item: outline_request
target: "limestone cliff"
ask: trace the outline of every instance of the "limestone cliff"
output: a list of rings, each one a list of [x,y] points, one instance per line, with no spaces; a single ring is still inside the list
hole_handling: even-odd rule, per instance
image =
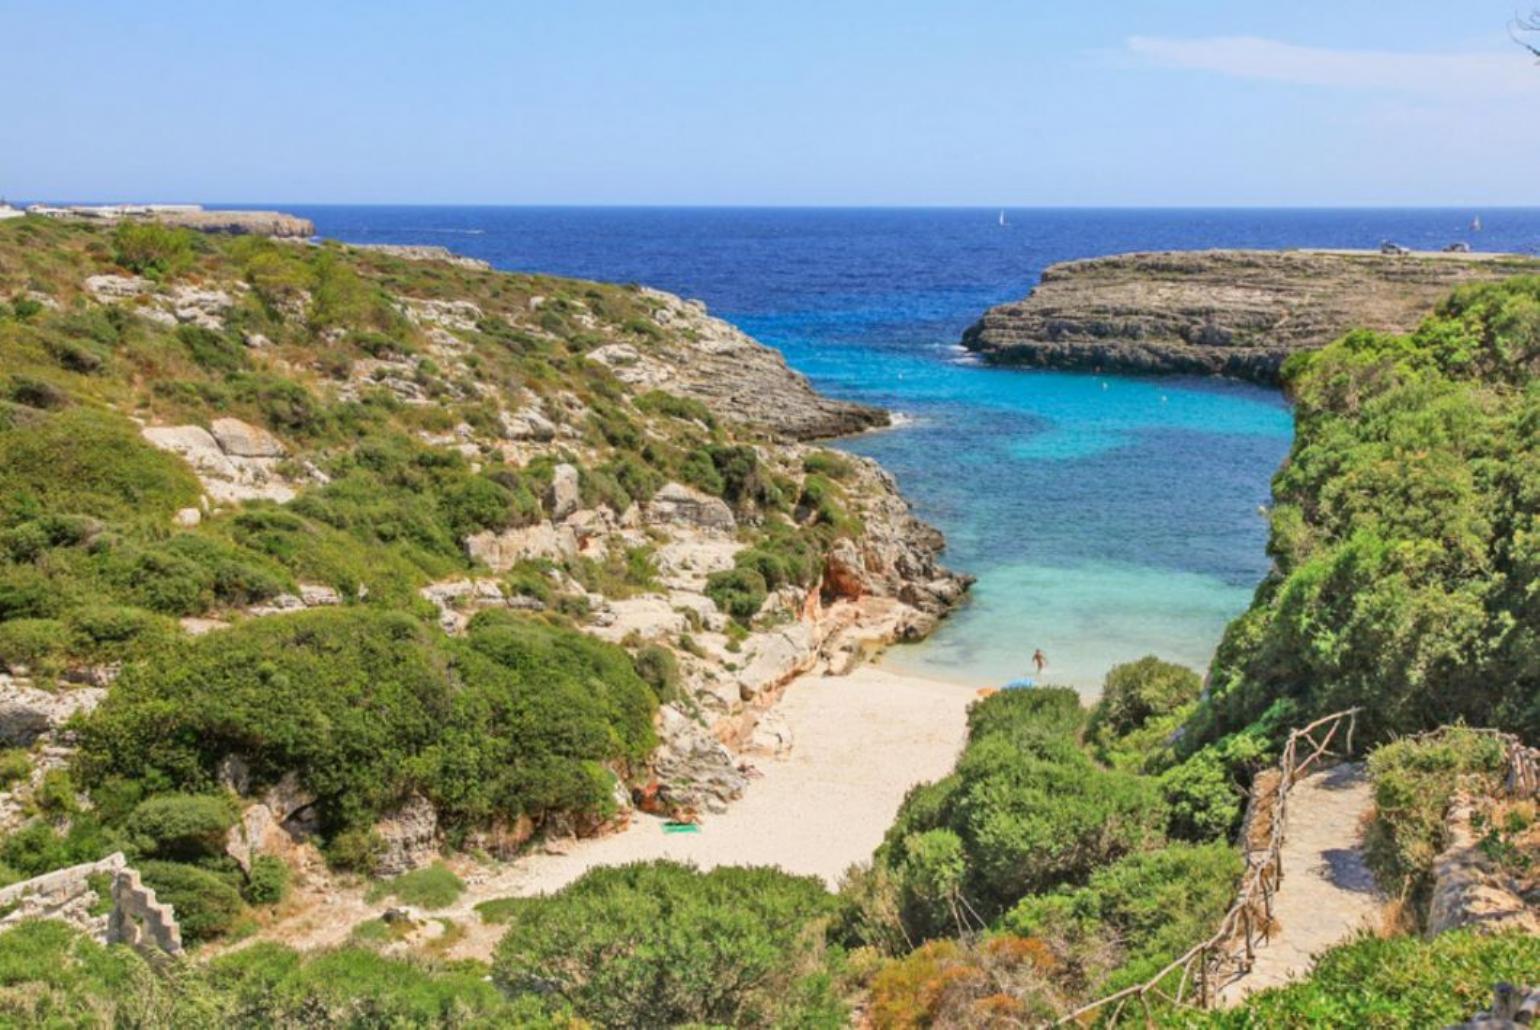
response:
[[[1371,252],[1214,250],[1189,252],[1133,253],[1052,265],[1027,299],[994,307],[964,333],[963,345],[992,364],[1108,372],[1217,374],[1267,383],[1276,383],[1283,360],[1294,352],[1318,348],[1354,326],[1387,331],[1409,331],[1450,289],[1465,283],[1540,272],[1540,259],[1516,255],[1437,253],[1386,255]]]

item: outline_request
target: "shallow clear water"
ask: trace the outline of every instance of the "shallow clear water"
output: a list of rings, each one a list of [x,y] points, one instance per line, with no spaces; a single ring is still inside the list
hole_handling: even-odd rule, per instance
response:
[[[1025,295],[1050,262],[1134,250],[1228,247],[1376,247],[1384,238],[1427,249],[1465,238],[1479,249],[1534,252],[1540,243],[1540,210],[1482,210],[1485,232],[1467,233],[1471,210],[1064,210],[1010,211],[1003,229],[994,210],[290,207],[316,221],[321,234],[351,241],[442,244],[505,268],[648,284],[697,298],[775,347],[828,393],[888,407],[909,417],[903,426],[840,442],[845,449],[875,457],[893,471],[920,514],[947,533],[949,564],[979,576],[973,598],[929,641],[892,650],[886,661],[906,669],[991,684],[1025,674],[1033,648],[1043,648],[1051,662],[1045,679],[1094,691],[1109,665],[1151,652],[1198,666],[1205,664],[1227,621],[1243,609],[1267,567],[1264,520],[1257,513],[1292,434],[1289,411],[1276,391],[1207,379],[1146,379],[982,368],[955,346],[963,329],[989,305]]]

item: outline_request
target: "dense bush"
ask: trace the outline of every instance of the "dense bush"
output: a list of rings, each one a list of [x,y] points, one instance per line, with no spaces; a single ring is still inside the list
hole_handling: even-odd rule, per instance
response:
[[[112,237],[114,257],[118,264],[134,272],[157,279],[173,277],[190,268],[196,257],[197,238],[192,232],[151,221],[142,222],[126,221],[117,225]]]
[[[413,789],[421,789],[450,824],[550,810],[608,811],[609,777],[599,762],[638,760],[653,744],[650,717],[655,700],[623,651],[587,636],[502,613],[483,613],[463,641],[448,639],[403,614],[357,609],[319,610],[249,622],[128,669],[83,730],[82,765],[93,784],[115,775],[194,793],[215,787],[219,762],[232,753],[244,757],[258,783],[272,783],[292,771],[313,794],[328,832],[367,825]]]
[[[1236,1008],[1208,1015],[1200,1024],[1224,1027],[1312,1027],[1354,1030],[1361,1028],[1437,1027],[1460,1024],[1491,1005],[1493,986],[1499,982],[1533,983],[1535,969],[1540,967],[1540,938],[1528,935],[1483,936],[1474,931],[1453,931],[1427,941],[1413,935],[1385,939],[1367,937],[1324,953],[1308,976],[1299,983],[1254,994]],[[1193,1026],[1196,1020],[1171,1014],[1171,1024]]]
[[[106,1026],[211,1030],[312,1026],[352,1027],[515,1026],[537,1030],[571,1025],[559,1006],[507,1000],[475,964],[428,962],[387,958],[361,947],[304,955],[273,943],[258,943],[204,963],[175,963],[158,972],[127,946],[104,947],[60,922],[36,920],[0,934],[0,1021],[9,1025],[64,1027]],[[557,1010],[554,1017],[541,1014],[543,1006]]]
[[[759,612],[768,595],[766,582],[762,574],[750,568],[735,568],[712,573],[708,576],[705,591],[720,610],[745,624]]]
[[[190,860],[222,854],[227,832],[236,820],[236,812],[229,799],[223,796],[168,794],[148,799],[137,806],[127,819],[125,829],[141,854],[167,859]]]
[[[158,900],[173,905],[183,938],[189,942],[207,940],[229,932],[245,912],[245,904],[238,890],[227,879],[200,867],[174,862],[151,860],[138,863],[137,868],[147,886],[155,890]]]
[[[1488,787],[1495,787],[1506,765],[1503,746],[1491,736],[1452,726],[1431,737],[1403,739],[1380,747],[1370,755],[1369,768],[1374,788],[1375,814],[1366,836],[1366,858],[1388,894],[1409,899],[1415,913],[1425,906],[1431,889],[1433,861],[1446,845],[1445,813],[1462,780],[1474,780],[1473,787],[1485,780]]]
[[[1238,853],[1224,842],[1201,845],[1171,844],[1161,850],[1127,856],[1093,872],[1085,886],[1024,898],[1001,921],[1009,932],[1046,941],[1058,959],[1057,979],[1080,994],[1106,992],[1147,979],[1194,944],[1212,934],[1232,902],[1243,863]]]
[[[968,744],[951,777],[910,791],[876,858],[897,876],[904,920],[912,939],[956,932],[977,919],[989,922],[1028,894],[1085,882],[1093,870],[1121,856],[1160,843],[1166,815],[1155,781],[1098,767],[1080,748],[1075,737],[1085,718],[1077,694],[1067,689],[1005,691],[977,703],[970,711]]]
[[[0,432],[0,518],[9,524],[46,515],[73,515],[128,522],[143,518],[166,524],[177,509],[196,504],[201,489],[196,479],[181,461],[146,444],[128,419],[84,408],[70,408],[49,415],[40,422]]]
[[[918,1030],[929,1027],[1008,1027],[1049,1025],[1067,1007],[1053,981],[1059,971],[1055,955],[1039,941],[1003,935],[980,941],[937,940],[925,943],[904,957],[885,963],[871,980],[870,1024],[884,1030]]]
[[[1125,765],[1142,762],[1173,733],[1199,695],[1202,685],[1199,675],[1187,667],[1163,661],[1153,654],[1134,661],[1113,666],[1104,679],[1101,698],[1092,710],[1086,732],[1087,739],[1095,744],[1101,757]]]
[[[497,948],[493,969],[496,982],[517,995],[553,996],[570,1004],[580,1016],[606,1026],[661,1026],[685,1024],[764,1026],[785,1015],[791,988],[818,947],[819,923],[833,903],[816,879],[795,877],[771,869],[722,867],[705,874],[671,862],[597,868],[557,894],[513,901],[509,930]]]
[[[1296,355],[1285,369],[1296,405],[1296,436],[1290,457],[1275,479],[1270,550],[1278,571],[1259,591],[1252,609],[1232,624],[1210,670],[1210,694],[1187,741],[1194,747],[1247,724],[1280,703],[1296,722],[1352,705],[1364,705],[1359,729],[1369,739],[1461,720],[1540,734],[1540,636],[1525,629],[1540,619],[1540,548],[1540,393],[1529,385],[1540,364],[1540,278],[1516,278],[1457,290],[1418,330],[1406,337],[1356,331],[1319,352]]]

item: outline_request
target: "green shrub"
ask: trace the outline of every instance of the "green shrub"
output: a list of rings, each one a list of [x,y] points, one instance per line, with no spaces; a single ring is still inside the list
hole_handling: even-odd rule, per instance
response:
[[[223,878],[203,868],[174,862],[153,860],[141,862],[137,867],[145,884],[155,890],[159,901],[173,905],[184,941],[204,941],[227,934],[245,913],[245,905],[238,890]]]
[[[1153,780],[1100,768],[1079,748],[1075,737],[1085,718],[1076,694],[1067,688],[1001,692],[972,706],[968,741],[953,776],[910,791],[876,858],[894,874],[899,884],[903,920],[913,939],[959,931],[944,890],[938,906],[937,884],[960,891],[973,918],[990,921],[1026,895],[1085,882],[1095,869],[1128,853],[1160,844],[1167,815]],[[964,868],[954,871],[959,850]]]
[[[1416,936],[1387,938],[1366,937],[1324,953],[1306,978],[1295,984],[1254,994],[1234,1009],[1210,1014],[1200,1024],[1225,1027],[1316,1027],[1355,1030],[1359,1028],[1434,1027],[1460,1024],[1491,1006],[1493,986],[1499,982],[1531,983],[1534,970],[1540,967],[1540,938],[1522,934],[1484,936],[1475,931],[1452,931],[1428,941]],[[1173,1024],[1195,1025],[1172,1016]]]
[[[758,614],[768,595],[764,577],[754,569],[737,568],[709,574],[704,591],[721,611],[742,622],[746,623]]]
[[[177,337],[195,363],[201,367],[216,372],[234,372],[247,364],[246,348],[242,342],[226,334],[200,326],[188,324],[177,328]]]
[[[847,479],[854,471],[854,466],[851,460],[846,456],[830,450],[817,450],[807,456],[803,463],[804,472],[836,480]]]
[[[192,232],[151,221],[142,222],[124,221],[117,226],[112,235],[114,261],[123,267],[154,279],[171,278],[189,269],[195,260],[197,240]]]
[[[1068,967],[1061,975],[1092,987],[1090,994],[1105,992],[1149,978],[1192,945],[1212,934],[1231,904],[1244,863],[1237,852],[1223,841],[1202,845],[1172,844],[1158,851],[1130,855],[1094,871],[1085,886],[1024,898],[1002,920],[1003,930],[1047,941]]]
[[[32,763],[30,755],[24,748],[7,748],[0,751],[0,789],[6,789],[12,784],[29,777],[32,770]]]
[[[222,855],[227,832],[236,820],[237,814],[229,799],[223,796],[168,794],[151,798],[139,804],[126,820],[125,828],[140,853],[160,858],[186,861]]]
[[[402,873],[383,884],[382,888],[394,896],[402,903],[430,910],[448,907],[461,895],[465,886],[462,880],[444,865],[437,863],[430,866]]]
[[[216,788],[220,761],[234,753],[247,761],[257,784],[276,782],[290,772],[314,795],[327,834],[368,826],[413,789],[421,789],[449,824],[552,810],[609,812],[610,784],[599,763],[640,760],[655,742],[650,721],[656,700],[621,648],[503,611],[478,614],[464,640],[451,640],[402,613],[347,607],[247,622],[127,669],[83,729],[81,765],[94,785],[114,776],[160,783],[195,794]]]
[[[557,894],[511,901],[510,928],[496,950],[493,967],[494,980],[516,995],[550,993],[570,1003],[578,1015],[602,1025],[657,1026],[699,1023],[738,1026],[769,1025],[788,1004],[790,989],[809,956],[816,953],[816,922],[830,911],[833,903],[816,879],[793,877],[773,869],[721,867],[705,874],[671,862],[597,868]]]
[[[715,418],[707,405],[696,399],[683,397],[658,390],[654,390],[640,394],[633,399],[637,408],[645,412],[660,414],[675,418],[702,423],[709,428],[714,428],[717,424]]]
[[[1148,655],[1136,661],[1113,666],[1104,679],[1101,698],[1092,711],[1087,730],[1087,738],[1096,743],[1104,755],[1119,749],[1148,751],[1175,730],[1175,718],[1186,715],[1190,705],[1198,699],[1202,686],[1201,678],[1192,669]]]
[[[242,893],[248,903],[260,905],[272,905],[281,902],[288,894],[291,877],[289,867],[280,859],[271,855],[260,855],[253,858]]]
[[[1540,731],[1540,636],[1512,628],[1535,623],[1540,567],[1535,499],[1540,488],[1540,394],[1529,388],[1540,352],[1540,277],[1520,277],[1459,289],[1413,333],[1404,336],[1358,331],[1319,351],[1295,356],[1284,369],[1295,405],[1296,434],[1289,458],[1274,480],[1270,547],[1278,572],[1259,589],[1250,611],[1231,625],[1210,669],[1209,692],[1183,744],[1194,749],[1254,722],[1280,702],[1291,704],[1296,722],[1360,704],[1359,740],[1368,742],[1461,720],[1534,734]]]
[[[1430,737],[1405,739],[1382,746],[1369,755],[1369,771],[1374,785],[1375,815],[1366,835],[1366,858],[1387,893],[1411,899],[1414,910],[1425,906],[1431,889],[1433,861],[1446,845],[1445,814],[1462,779],[1473,778],[1495,788],[1507,763],[1502,745],[1490,736],[1461,727],[1450,727]]]
[[[660,645],[650,644],[640,649],[633,657],[633,663],[639,676],[652,687],[655,694],[662,700],[669,700],[678,697],[682,683],[682,678],[677,659],[672,651]]]
[[[20,618],[0,623],[0,667],[26,667],[41,675],[52,675],[62,670],[62,658],[70,651],[70,634],[63,623],[53,619]]]
[[[36,424],[0,431],[0,512],[11,506],[29,505],[49,513],[83,515],[123,522],[146,519],[165,525],[177,510],[196,504],[202,488],[180,459],[157,450],[141,439],[133,423],[122,417],[80,407],[54,412]]]

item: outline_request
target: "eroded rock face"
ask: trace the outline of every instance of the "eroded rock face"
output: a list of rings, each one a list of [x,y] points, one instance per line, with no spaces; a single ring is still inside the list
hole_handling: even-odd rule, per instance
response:
[[[580,476],[578,470],[572,464],[560,463],[553,470],[552,481],[546,493],[545,502],[548,513],[553,521],[560,522],[578,510],[581,504]]]
[[[1540,934],[1540,916],[1526,902],[1515,883],[1479,848],[1479,837],[1471,825],[1476,806],[1470,797],[1461,794],[1452,803],[1444,821],[1449,844],[1434,862],[1434,888],[1428,915],[1428,936],[1463,927],[1475,927],[1483,932],[1496,933],[1519,930],[1529,934]]]
[[[420,795],[413,795],[375,825],[375,831],[382,843],[382,848],[375,860],[373,873],[379,876],[393,876],[429,863],[438,853],[441,842],[439,837],[437,813],[432,804]]]
[[[1469,254],[1425,254],[1390,256],[1366,252],[1212,250],[1208,251],[1128,254],[1052,265],[1027,299],[994,307],[964,333],[963,345],[994,364],[1115,372],[1217,374],[1274,384],[1283,360],[1292,353],[1321,347],[1355,326],[1400,333],[1412,329],[1458,284],[1540,271],[1540,260],[1516,256]]]
[[[520,560],[541,558],[559,562],[578,554],[577,539],[570,528],[546,521],[532,526],[511,529],[500,533],[485,531],[466,538],[465,545],[467,556],[497,572],[507,572]]]
[[[282,445],[267,431],[234,419],[214,419],[214,433],[195,425],[146,427],[140,432],[147,441],[158,448],[178,454],[189,464],[211,499],[220,504],[256,499],[266,499],[284,503],[296,497],[296,485],[280,474],[277,467],[283,450]]]
[[[659,783],[659,793],[666,803],[688,807],[703,806],[712,811],[723,811],[726,802],[738,798],[747,786],[747,778],[738,770],[732,753],[690,718],[669,704],[659,708],[658,723],[659,747],[654,756],[653,767]]]
[[[670,482],[661,487],[645,507],[645,516],[648,522],[664,524],[674,523],[727,532],[736,527],[736,520],[730,507],[720,499],[675,482]]]
[[[106,695],[105,689],[92,687],[56,692],[45,691],[31,686],[28,682],[0,672],[0,742],[7,746],[29,746],[40,737],[58,729],[77,713],[90,713]]]
[[[618,378],[638,389],[658,389],[705,402],[719,419],[752,426],[782,440],[808,440],[849,434],[889,423],[889,415],[882,410],[820,396],[803,375],[789,368],[780,352],[762,345],[731,324],[708,315],[704,303],[645,288],[642,293],[657,304],[652,318],[671,332],[644,345],[607,345],[597,360],[609,366]]]

